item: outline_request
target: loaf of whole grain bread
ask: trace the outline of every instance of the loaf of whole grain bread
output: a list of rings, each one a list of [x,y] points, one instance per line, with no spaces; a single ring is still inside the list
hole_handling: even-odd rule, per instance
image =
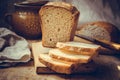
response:
[[[81,26],[79,30],[76,31],[76,34],[80,34],[94,38],[99,40],[103,40],[113,42],[119,43],[120,41],[120,35],[119,37],[120,32],[116,26],[110,23],[102,21],[99,21],[95,22],[87,23]],[[115,54],[115,52],[109,49],[102,47],[99,49],[99,53],[106,54]]]
[[[119,37],[119,32],[118,28],[114,25],[110,23],[102,21],[99,21],[95,22],[87,23],[83,25],[82,25],[78,31],[76,31],[76,34],[80,34],[94,38],[99,40],[103,40],[115,42],[119,42],[120,38],[119,39],[120,35]]]
[[[73,40],[76,28],[77,28],[77,24],[79,16],[79,12],[75,7],[70,4],[63,2],[49,2],[41,8],[39,12],[40,17],[40,21],[42,30],[42,42],[43,46],[50,47],[55,47],[56,43],[60,41],[60,42],[64,42]]]

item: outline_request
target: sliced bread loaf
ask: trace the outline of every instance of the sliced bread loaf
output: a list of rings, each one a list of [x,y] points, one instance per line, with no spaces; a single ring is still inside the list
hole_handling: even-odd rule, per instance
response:
[[[101,40],[111,41],[116,42],[118,42],[120,38],[119,37],[119,29],[118,31],[117,27],[110,23],[102,21],[97,21],[99,22],[93,22],[82,25],[78,31],[76,31],[76,34],[80,34],[88,36],[94,38]]]
[[[76,52],[71,52],[71,55],[69,52],[65,52],[58,49],[51,49],[49,52],[49,56],[55,59],[56,59],[68,62],[79,63],[88,63],[90,60],[92,56],[82,55],[78,55],[74,53]]]
[[[82,63],[78,64],[74,64],[70,62],[66,62],[68,63],[64,62],[66,63],[59,61],[60,60],[56,60],[52,58],[47,54],[40,54],[39,57],[39,61],[44,64],[44,65],[48,67],[54,71],[58,73],[68,74],[79,73],[86,73],[95,71],[95,70],[97,67],[97,65],[93,62],[92,61],[86,64],[80,64]]]
[[[47,4],[40,9],[39,13],[40,17],[40,21],[42,30],[42,42],[43,46],[50,47],[55,47],[56,43],[60,41],[60,42],[64,42],[68,41],[73,40],[76,28],[77,28],[77,24],[79,16],[79,11],[73,6],[67,3],[63,2],[48,2]]]
[[[75,54],[88,55],[92,56],[93,55],[97,53],[97,50],[101,47],[98,45],[92,44],[77,42],[72,42],[74,41],[70,42],[58,42],[56,45],[56,47],[62,50],[69,51],[71,51],[69,53]]]

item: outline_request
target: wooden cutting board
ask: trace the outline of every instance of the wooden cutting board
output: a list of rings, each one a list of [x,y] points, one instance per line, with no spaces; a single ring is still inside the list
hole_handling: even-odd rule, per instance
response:
[[[48,51],[52,48],[47,48],[42,46],[42,42],[41,41],[37,41],[39,42],[32,43],[32,51],[34,60],[34,64],[36,72],[37,73],[56,73],[44,65],[38,60],[38,56],[42,53],[48,53]]]

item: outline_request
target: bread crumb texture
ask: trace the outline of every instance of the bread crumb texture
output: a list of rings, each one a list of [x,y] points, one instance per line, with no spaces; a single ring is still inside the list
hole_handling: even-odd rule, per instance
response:
[[[56,43],[59,41],[63,42],[68,41],[70,40],[71,36],[71,34],[73,27],[76,27],[73,25],[75,20],[74,12],[70,12],[72,11],[67,9],[69,8],[66,8],[71,6],[69,5],[68,7],[67,4],[64,8],[64,6],[57,5],[57,3],[55,7],[55,5],[47,5],[41,8],[40,13],[39,11],[40,15],[41,22],[42,28],[42,37],[43,45],[46,46],[51,47],[55,47]],[[73,33],[74,35],[74,32]]]

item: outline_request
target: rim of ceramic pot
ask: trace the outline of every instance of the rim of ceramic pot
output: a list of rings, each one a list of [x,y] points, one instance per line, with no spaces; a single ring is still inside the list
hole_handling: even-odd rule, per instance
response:
[[[40,1],[38,2],[24,2],[18,3],[14,3],[14,6],[18,8],[39,8],[48,2],[49,1]]]

